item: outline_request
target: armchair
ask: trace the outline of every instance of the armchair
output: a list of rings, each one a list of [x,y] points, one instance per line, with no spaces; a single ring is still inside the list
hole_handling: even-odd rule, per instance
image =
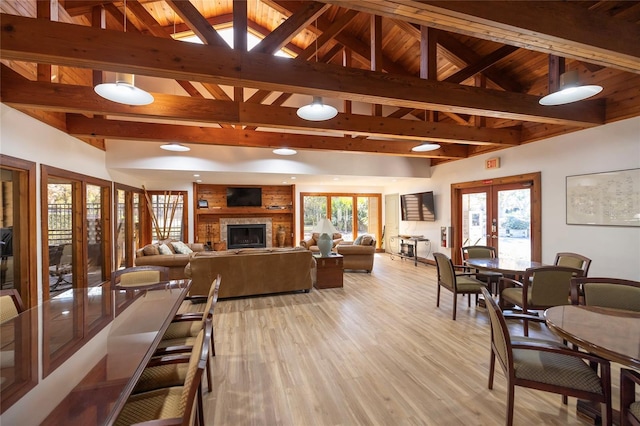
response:
[[[376,246],[376,241],[373,236],[364,234],[366,235],[359,236],[354,242],[341,242],[336,246],[335,251],[339,254],[343,255],[343,269],[356,270],[366,270],[367,274],[372,271]]]
[[[468,304],[470,307],[471,294],[475,294],[477,303],[477,295],[481,293],[481,289],[486,287],[486,283],[473,278],[474,273],[468,273],[466,267],[454,265],[449,257],[441,253],[434,253],[434,257],[436,261],[438,280],[438,284],[436,302],[436,306],[439,307],[440,297],[440,290],[442,286],[453,293],[453,314],[452,319],[456,320],[457,298],[458,294],[467,294],[469,297]],[[456,272],[455,269],[461,269],[465,272]]]
[[[317,245],[317,242],[320,235],[319,233],[312,233],[311,237],[300,242],[300,246],[301,246],[313,252],[318,252],[320,251]],[[342,234],[340,233],[334,233],[332,236],[333,242],[332,247],[332,251],[335,251],[336,246],[343,241]]]
[[[521,307],[524,313],[528,313],[532,310],[542,310],[550,307],[570,304],[570,282],[573,275],[582,276],[582,270],[561,266],[541,266],[543,267],[530,268],[526,270],[522,283],[505,277],[500,279],[500,307],[503,308],[508,303]],[[524,320],[524,334],[528,337],[528,321]]]
[[[511,426],[513,422],[514,400],[515,386],[519,386],[561,394],[565,403],[565,396],[572,396],[602,403],[602,425],[612,425],[611,387],[610,362],[597,356],[573,350],[561,344],[544,344],[511,337],[503,314],[487,289],[482,289],[491,323],[491,346],[488,388],[492,390],[496,358],[502,368],[507,381],[507,402],[506,425]],[[589,365],[586,361],[600,367],[600,375]]]

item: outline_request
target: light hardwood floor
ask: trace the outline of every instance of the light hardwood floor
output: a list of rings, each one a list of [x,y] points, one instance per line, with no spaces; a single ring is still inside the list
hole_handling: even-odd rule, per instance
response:
[[[457,321],[451,320],[452,294],[445,290],[441,295],[440,308],[436,308],[436,267],[398,259],[392,260],[388,254],[377,254],[372,274],[350,272],[344,273],[344,288],[319,290],[303,293],[219,301],[215,315],[216,356],[214,360],[213,393],[204,393],[206,425],[501,425],[505,423],[506,395],[504,375],[498,366],[492,392],[487,387],[489,352],[489,322],[485,308],[467,307],[467,298],[459,296]],[[568,406],[564,406],[559,395],[519,388],[515,390],[515,425],[585,425],[575,414],[575,399],[570,397]],[[619,365],[612,365],[614,408],[618,406]],[[533,325],[532,335],[551,333]],[[521,333],[521,326],[514,326],[512,333]]]

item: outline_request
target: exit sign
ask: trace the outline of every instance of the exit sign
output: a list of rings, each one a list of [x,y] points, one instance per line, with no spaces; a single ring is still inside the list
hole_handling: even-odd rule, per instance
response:
[[[500,158],[498,157],[494,157],[496,158],[492,158],[485,160],[485,169],[496,169],[500,167]]]

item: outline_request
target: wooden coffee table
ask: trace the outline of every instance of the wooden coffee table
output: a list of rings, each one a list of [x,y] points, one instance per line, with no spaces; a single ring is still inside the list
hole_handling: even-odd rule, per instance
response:
[[[318,289],[335,288],[339,288],[343,287],[343,255],[337,254],[332,254],[327,257],[323,257],[314,254],[317,264],[317,277],[315,287]]]

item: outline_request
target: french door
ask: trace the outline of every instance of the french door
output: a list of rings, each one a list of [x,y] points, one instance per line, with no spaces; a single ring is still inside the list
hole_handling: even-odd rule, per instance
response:
[[[500,258],[532,260],[540,261],[541,254],[540,243],[540,187],[539,173],[527,175],[501,178],[483,181],[470,182],[452,185],[452,221],[455,225],[453,257],[459,260],[459,248],[470,245],[483,245],[495,247]]]

